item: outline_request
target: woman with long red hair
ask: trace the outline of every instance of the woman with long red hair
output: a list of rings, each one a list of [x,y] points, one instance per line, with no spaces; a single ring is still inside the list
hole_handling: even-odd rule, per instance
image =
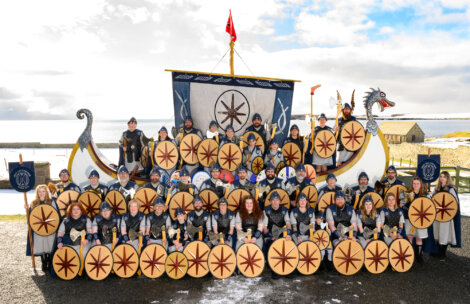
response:
[[[236,250],[244,244],[250,242],[256,244],[261,250],[263,246],[263,240],[262,236],[264,215],[258,204],[252,196],[249,196],[244,199],[241,204],[240,209],[236,215],[235,224],[236,229],[237,233],[242,232],[247,232],[249,229],[251,233],[251,239],[250,241],[247,236],[241,240],[239,234],[237,237]]]
[[[92,229],[92,224],[90,219],[85,215],[86,213],[84,208],[79,202],[74,202],[69,205],[67,209],[66,216],[60,225],[57,234],[57,248],[60,249],[65,245],[68,245],[72,247],[79,253],[80,249],[80,245],[84,246],[83,255],[85,256],[88,249],[93,238]],[[82,242],[80,237],[74,238],[73,234],[70,233],[74,230],[80,232],[85,230],[86,234],[86,239]]]

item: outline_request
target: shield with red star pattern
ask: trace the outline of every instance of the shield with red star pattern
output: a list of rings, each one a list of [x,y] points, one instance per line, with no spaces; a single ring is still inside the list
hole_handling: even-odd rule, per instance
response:
[[[315,137],[314,144],[315,150],[320,157],[323,158],[327,158],[331,157],[334,153],[336,149],[336,138],[333,132],[329,130],[322,130],[317,133]]]
[[[437,211],[435,220],[441,222],[447,222],[451,220],[456,216],[458,209],[458,203],[456,198],[451,194],[447,192],[440,192],[433,195],[432,200],[435,205]]]
[[[132,245],[128,244],[121,244],[114,248],[113,254],[113,258],[114,262],[113,266],[113,270],[116,275],[122,278],[129,278],[133,276],[137,271],[139,267],[139,257],[136,250]]]
[[[298,245],[299,255],[299,261],[297,269],[301,274],[306,275],[311,275],[315,273],[319,269],[321,261],[321,251],[315,243],[311,241],[304,241]]]
[[[152,212],[153,212],[153,204],[154,202],[157,197],[157,193],[155,190],[148,188],[140,188],[135,194],[134,199],[136,199],[139,203],[139,211],[147,215]]]
[[[231,276],[235,270],[237,265],[236,260],[236,255],[233,249],[229,245],[221,244],[223,245],[218,245],[212,248],[211,253],[210,251],[208,262],[210,271],[213,276],[219,279],[223,279],[227,278]]]
[[[99,214],[102,201],[98,194],[95,193],[90,191],[88,191],[81,194],[78,199],[78,202],[81,203],[85,210],[88,217],[92,218]]]
[[[415,256],[414,251],[411,244],[408,240],[404,239],[396,239],[390,244],[389,249],[389,261],[394,270],[398,272],[406,272],[411,269],[413,265]]]
[[[360,149],[364,143],[366,135],[364,128],[360,122],[354,121],[348,121],[343,127],[341,131],[340,139],[345,149],[349,151],[354,152]]]
[[[182,158],[187,164],[189,164],[193,165],[198,163],[198,159],[197,152],[199,145],[200,144],[202,140],[198,135],[194,134],[187,134],[182,139],[179,147],[179,151]]]
[[[365,258],[364,265],[368,271],[374,274],[378,274],[384,272],[387,268],[389,264],[388,255],[389,248],[386,243],[380,240],[371,240],[365,248]]]
[[[29,215],[29,222],[32,230],[35,233],[42,236],[47,236],[55,233],[59,226],[60,222],[60,218],[59,214],[55,208],[48,204],[42,204],[34,207],[31,211]]]
[[[62,248],[57,250],[54,254],[53,258],[52,263],[54,270],[58,277],[64,280],[71,280],[77,276],[81,265],[80,259],[78,254],[72,247],[68,246],[63,246]]]
[[[140,264],[140,268],[143,274],[147,277],[153,279],[157,278],[161,276],[165,273],[165,262],[167,258],[167,253],[165,249],[162,245],[158,244],[150,244],[145,247],[142,252],[139,260]]]
[[[194,208],[193,202],[194,196],[186,192],[178,192],[171,197],[169,205],[169,213],[172,219],[176,221],[176,218],[175,213],[178,208],[180,208],[185,212],[186,216],[191,212]]]
[[[176,145],[170,141],[163,141],[158,143],[155,149],[154,153],[154,157],[155,161],[159,168],[166,170],[168,170],[175,167],[178,161],[178,149]]]
[[[250,243],[246,243],[239,248],[237,252],[237,266],[241,273],[246,277],[256,277],[262,274],[265,264],[265,259],[262,251],[256,244]]]
[[[343,240],[336,246],[333,252],[333,263],[335,268],[340,274],[347,275],[351,275],[355,274],[360,271],[364,263],[364,251],[360,243],[356,241],[348,240]]]
[[[299,260],[299,252],[297,247],[293,241],[282,238],[273,242],[270,247],[268,251],[268,263],[271,269],[276,273],[280,275],[287,275],[293,272],[297,268]]]
[[[210,250],[209,246],[205,243],[201,241],[193,241],[186,246],[183,251],[187,259],[188,263],[188,267],[187,274],[195,278],[199,278],[204,276],[209,273],[208,260]]]
[[[188,261],[185,255],[178,251],[176,251],[168,255],[165,264],[165,270],[167,274],[171,279],[176,279],[174,280],[180,279],[186,275],[188,268]]]
[[[85,266],[85,270],[89,278],[96,280],[102,280],[106,278],[111,273],[113,265],[113,259],[111,251],[109,248],[103,245],[95,245],[88,251],[86,257],[84,261]]]
[[[409,207],[408,214],[410,222],[415,228],[424,229],[430,227],[433,223],[436,217],[436,208],[432,200],[426,197],[416,197],[413,201]]]

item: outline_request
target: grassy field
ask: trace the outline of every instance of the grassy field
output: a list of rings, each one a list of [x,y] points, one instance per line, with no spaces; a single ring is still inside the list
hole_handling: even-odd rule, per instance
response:
[[[443,136],[443,138],[456,138],[465,137],[470,138],[470,131],[457,131],[459,132],[449,133]]]
[[[470,147],[464,146],[460,146],[456,149],[446,148],[439,148],[431,147],[431,154],[441,154],[441,164],[451,166],[460,166],[470,168]],[[401,144],[389,144],[390,152],[390,157],[396,159],[410,160],[413,162],[417,162],[417,154],[428,154],[428,147],[423,145],[408,143],[403,143]]]

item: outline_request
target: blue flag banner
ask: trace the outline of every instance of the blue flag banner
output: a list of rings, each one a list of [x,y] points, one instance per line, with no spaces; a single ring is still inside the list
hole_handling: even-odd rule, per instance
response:
[[[431,183],[435,181],[439,177],[440,171],[440,155],[438,154],[428,156],[427,154],[418,154],[417,176],[422,179],[424,183]]]
[[[8,166],[9,168],[9,180],[11,185],[16,191],[21,192],[27,192],[33,189],[35,184],[35,179],[34,162],[30,161],[31,162],[24,162],[21,164],[18,162],[10,162]]]
[[[252,118],[255,113],[259,113],[262,118],[262,123],[268,122],[277,123],[275,138],[281,142],[288,136],[294,86],[294,81],[285,81],[215,75],[203,75],[191,72],[172,72],[175,126],[181,128],[187,114],[192,117],[195,127],[201,130],[204,135],[211,120],[218,122],[219,130],[224,133],[227,125],[232,125],[236,135],[241,136],[252,123]]]

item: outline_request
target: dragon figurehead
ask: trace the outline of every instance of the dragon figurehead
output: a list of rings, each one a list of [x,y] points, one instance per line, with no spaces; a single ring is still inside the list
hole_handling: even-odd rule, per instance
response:
[[[378,103],[381,112],[383,112],[385,108],[391,107],[395,106],[395,103],[391,101],[386,98],[386,93],[382,91],[378,88],[377,90],[370,88],[371,90],[370,92],[366,92],[366,94],[364,97],[364,105],[366,110],[367,124],[366,126],[368,131],[374,135],[378,134],[378,125],[373,116],[372,112],[372,108],[375,103]]]

